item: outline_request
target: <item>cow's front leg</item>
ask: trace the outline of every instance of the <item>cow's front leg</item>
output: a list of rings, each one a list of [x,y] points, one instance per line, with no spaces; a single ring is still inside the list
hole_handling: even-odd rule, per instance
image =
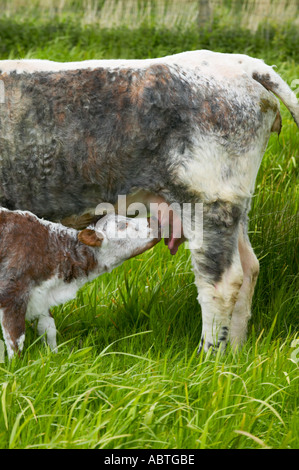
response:
[[[206,352],[209,348],[218,348],[225,349],[229,335],[232,314],[243,279],[243,275],[238,248],[238,237],[239,211],[234,211],[233,207],[225,207],[221,205],[209,208],[204,215],[203,224],[203,233],[202,246],[194,249],[194,238],[191,247],[192,259],[195,277],[195,281],[198,291],[198,300],[201,306],[202,314],[202,333],[199,350],[203,347]]]

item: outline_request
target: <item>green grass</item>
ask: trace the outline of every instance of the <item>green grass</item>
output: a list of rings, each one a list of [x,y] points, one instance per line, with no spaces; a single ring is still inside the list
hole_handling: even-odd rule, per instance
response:
[[[296,365],[290,361],[289,339],[270,339],[269,334],[251,340],[243,352],[235,356],[230,351],[225,357],[208,355],[196,357],[195,351],[178,350],[177,345],[172,343],[159,354],[154,345],[157,341],[153,332],[145,331],[132,336],[119,338],[117,343],[102,349],[93,338],[83,340],[82,349],[75,341],[62,345],[58,356],[51,355],[42,349],[39,354],[34,353],[35,346],[26,351],[22,360],[18,359],[5,369],[1,400],[3,414],[0,419],[2,447],[17,448],[141,448],[257,448],[266,447],[283,448],[296,446],[296,430],[298,433],[298,414],[296,410],[296,393],[298,389],[298,373]]]
[[[188,251],[182,246],[174,258],[162,243],[143,255],[128,261],[109,275],[104,275],[82,288],[76,299],[52,310],[58,330],[59,351],[54,355],[40,343],[35,325],[28,325],[23,355],[0,365],[0,448],[151,448],[171,449],[178,448],[299,448],[298,390],[298,363],[294,345],[298,328],[298,198],[298,162],[299,134],[288,112],[282,106],[283,128],[280,137],[272,135],[259,172],[251,211],[250,238],[261,264],[261,270],[253,302],[253,316],[250,322],[248,340],[243,349],[237,354],[228,348],[226,355],[196,354],[201,328],[200,310]],[[1,43],[1,58],[22,56],[66,60],[78,60],[97,57],[149,57],[202,46],[197,32],[158,32],[153,37],[150,30],[137,30],[134,34],[113,30],[99,31],[90,27],[87,36],[81,35],[81,26],[74,24],[62,26],[48,22],[48,30],[43,23],[17,22],[19,28],[13,29],[14,23],[0,18],[1,25],[6,24],[0,31]],[[254,42],[257,56],[270,59],[277,64],[279,72],[288,83],[299,77],[294,48],[291,54],[262,48]],[[246,52],[234,37],[215,30],[207,37],[214,49],[235,52]]]

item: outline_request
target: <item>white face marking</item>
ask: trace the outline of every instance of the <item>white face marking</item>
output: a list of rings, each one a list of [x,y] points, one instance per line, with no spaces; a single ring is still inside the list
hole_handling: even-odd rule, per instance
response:
[[[116,216],[113,215],[107,218],[107,220],[98,222],[96,229],[98,231],[103,231],[101,228],[103,225],[105,238],[106,237],[108,240],[117,242],[118,239],[126,239],[128,246],[128,250],[131,241],[137,238],[142,239],[147,239],[148,242],[152,234],[147,219],[142,218],[130,219],[120,215]]]
[[[120,215],[116,216],[112,214],[104,217],[97,224],[95,230],[99,237],[104,237],[102,245],[98,251],[98,261],[100,265],[104,264],[109,271],[123,263],[123,262],[136,254],[141,253],[150,247],[151,244],[157,236],[149,226],[147,219],[141,218],[130,219]]]

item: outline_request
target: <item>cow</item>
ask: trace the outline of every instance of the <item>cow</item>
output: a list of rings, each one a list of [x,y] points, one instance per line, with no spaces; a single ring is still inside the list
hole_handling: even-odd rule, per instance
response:
[[[202,331],[198,349],[220,348],[224,350],[229,339],[236,349],[245,342],[253,292],[259,271],[259,263],[250,243],[247,232],[249,210],[257,173],[271,133],[281,131],[281,120],[278,97],[286,106],[299,126],[299,105],[294,93],[276,72],[261,60],[238,54],[225,54],[203,50],[186,52],[162,58],[139,60],[98,60],[64,63],[41,60],[0,60],[0,79],[2,94],[0,109],[0,204],[11,210],[28,210],[41,217],[67,224],[74,217],[81,222],[93,215],[98,204],[105,201],[116,205],[118,195],[126,195],[133,200],[149,203],[152,199],[164,200],[168,205],[203,204],[203,224],[198,229],[198,239],[202,231],[202,240],[197,245],[193,230],[192,260],[202,317]],[[191,240],[191,234],[187,223],[181,240]],[[172,233],[168,238],[169,248],[173,249],[174,237]]]

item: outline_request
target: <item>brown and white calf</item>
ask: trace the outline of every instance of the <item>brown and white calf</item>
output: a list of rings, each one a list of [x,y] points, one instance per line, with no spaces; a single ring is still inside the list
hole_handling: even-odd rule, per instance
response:
[[[79,288],[89,281],[121,264],[126,260],[141,253],[155,245],[159,239],[154,234],[146,219],[131,219],[120,216],[108,215],[100,220],[95,227],[90,227],[79,232],[63,225],[42,220],[29,212],[0,209],[0,320],[9,358],[22,350],[25,337],[25,320],[38,320],[37,330],[40,336],[46,333],[47,341],[52,350],[56,350],[56,330],[54,320],[50,313],[50,307],[61,304],[75,297]]]
[[[212,346],[225,346],[229,337],[237,345],[244,341],[254,287],[258,273],[258,262],[247,235],[247,216],[258,170],[271,132],[280,132],[281,124],[278,95],[299,125],[299,105],[294,93],[275,71],[261,60],[242,55],[216,53],[204,50],[183,53],[159,59],[95,61],[60,63],[36,60],[0,61],[0,77],[2,94],[0,108],[0,204],[10,209],[27,209],[46,219],[70,221],[73,216],[82,216],[81,220],[101,202],[117,203],[118,194],[138,198],[162,197],[168,204],[203,203],[203,243],[191,250],[203,321],[201,344],[206,350]],[[188,240],[191,236],[187,224],[183,233]],[[169,248],[173,247],[173,235],[168,238]]]

